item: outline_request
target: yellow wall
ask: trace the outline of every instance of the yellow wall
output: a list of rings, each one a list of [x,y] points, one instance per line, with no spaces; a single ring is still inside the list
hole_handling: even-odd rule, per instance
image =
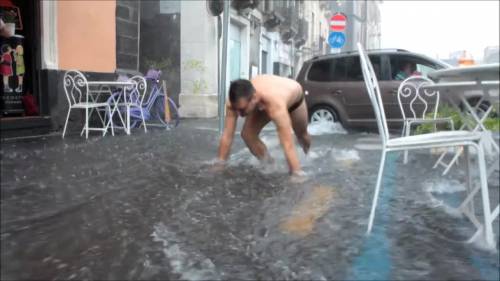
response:
[[[116,1],[103,0],[97,1],[80,0],[78,1],[58,1],[58,15],[57,19],[58,31],[58,54],[59,68],[64,70],[71,69],[76,69],[84,71],[103,72],[114,72],[116,68],[116,24],[115,19]]]

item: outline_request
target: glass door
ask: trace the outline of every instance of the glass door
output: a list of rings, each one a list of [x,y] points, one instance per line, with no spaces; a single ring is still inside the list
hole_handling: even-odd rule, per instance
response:
[[[236,25],[232,24],[230,25],[229,40],[229,81],[234,81],[232,80],[240,79],[241,75],[241,28]]]

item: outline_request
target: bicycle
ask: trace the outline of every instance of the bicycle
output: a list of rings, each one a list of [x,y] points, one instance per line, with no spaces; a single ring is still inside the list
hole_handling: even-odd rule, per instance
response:
[[[144,117],[147,127],[164,127],[168,130],[177,127],[180,121],[177,107],[174,101],[168,97],[168,101],[170,116],[166,116],[165,111],[166,106],[165,101],[165,96],[162,85],[160,83],[161,70],[149,70],[144,78],[149,81],[150,91],[142,102],[141,107],[131,107],[129,111],[130,113],[130,127],[133,128],[138,127],[142,124],[141,111]],[[120,117],[125,116],[127,110],[125,104],[119,104],[118,108]],[[107,101],[111,104],[118,100],[120,93],[113,93]],[[138,93],[136,89],[126,97],[129,100],[138,100]],[[125,76],[122,76],[117,79],[120,80],[129,79]]]

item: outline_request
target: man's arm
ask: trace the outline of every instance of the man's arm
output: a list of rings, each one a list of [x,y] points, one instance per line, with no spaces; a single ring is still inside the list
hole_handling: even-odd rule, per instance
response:
[[[226,111],[225,124],[222,136],[221,136],[218,153],[218,159],[223,161],[227,161],[234,136],[236,127],[237,115],[235,111],[228,107],[226,107]]]
[[[274,110],[269,110],[269,115],[275,124],[277,128],[279,138],[285,154],[289,167],[291,175],[301,171],[300,165],[296,151],[292,134],[292,126],[289,114],[287,110],[283,107],[282,109]]]

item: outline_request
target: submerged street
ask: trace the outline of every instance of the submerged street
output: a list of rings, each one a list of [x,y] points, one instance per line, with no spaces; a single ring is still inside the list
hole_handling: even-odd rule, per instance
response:
[[[178,128],[169,131],[152,129],[147,133],[137,130],[130,136],[101,137],[94,133],[86,142],[75,131],[62,141],[59,135],[13,140],[1,140],[1,279],[183,279],[187,280],[216,279],[422,279],[498,280],[499,253],[481,248],[481,242],[465,243],[475,230],[469,221],[457,215],[456,208],[465,195],[464,170],[455,168],[446,176],[441,176],[441,169],[431,169],[438,156],[427,151],[410,152],[410,162],[403,166],[400,153],[389,153],[373,231],[369,237],[365,235],[379,161],[378,135],[361,132],[346,132],[340,128],[310,127],[314,142],[309,155],[299,155],[308,179],[302,183],[290,182],[284,157],[273,127],[264,129],[262,137],[276,161],[275,165],[261,166],[244,145],[240,137],[236,135],[229,167],[219,172],[210,169],[218,144],[217,120],[183,120]],[[498,202],[498,170],[489,181],[492,202]],[[481,205],[478,199],[476,211],[481,219]]]

